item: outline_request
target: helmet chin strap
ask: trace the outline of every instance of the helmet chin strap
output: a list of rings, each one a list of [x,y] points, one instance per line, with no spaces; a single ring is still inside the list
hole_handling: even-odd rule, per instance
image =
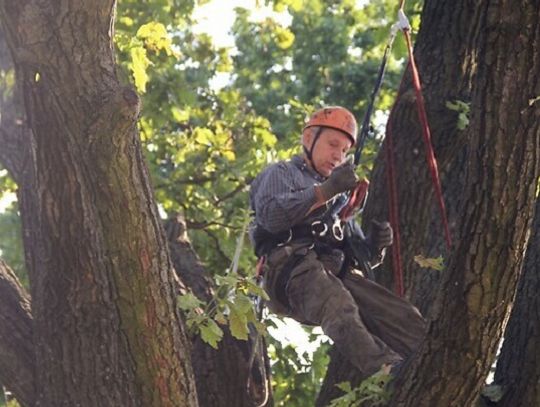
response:
[[[304,145],[303,144],[303,149],[306,156],[313,169],[320,175],[323,177],[326,177],[318,171],[313,160],[312,154],[316,143],[319,139],[324,129],[324,127],[319,127],[316,132],[310,149],[309,149]]]

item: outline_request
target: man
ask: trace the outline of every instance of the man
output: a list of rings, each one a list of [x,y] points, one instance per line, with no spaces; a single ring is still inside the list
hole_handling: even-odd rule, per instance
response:
[[[381,262],[386,247],[392,244],[392,229],[387,222],[374,222],[370,237],[365,238],[357,224],[353,226],[354,236],[343,236],[342,225],[328,215],[327,209],[336,198],[356,187],[358,181],[352,164],[346,161],[347,154],[356,141],[357,125],[354,116],[346,108],[334,106],[324,108],[314,113],[304,127],[302,135],[303,155],[297,155],[287,162],[280,162],[265,169],[252,183],[250,195],[251,206],[255,214],[250,233],[258,257],[264,260],[264,286],[270,298],[269,308],[276,313],[289,316],[303,323],[321,326],[337,347],[365,376],[370,375],[382,368],[387,372],[415,350],[424,334],[425,327],[423,318],[410,303],[364,277],[352,265],[364,266],[364,273]],[[353,239],[358,246],[355,260],[346,249]]]

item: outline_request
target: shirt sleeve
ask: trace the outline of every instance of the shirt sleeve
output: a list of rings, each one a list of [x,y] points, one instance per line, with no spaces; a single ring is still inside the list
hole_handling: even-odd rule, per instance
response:
[[[257,223],[271,233],[277,233],[288,229],[293,226],[302,222],[305,218],[308,211],[316,201],[315,189],[313,185],[302,188],[295,182],[294,175],[291,170],[287,165],[280,163],[268,169],[262,176],[262,178],[253,197],[253,203]]]

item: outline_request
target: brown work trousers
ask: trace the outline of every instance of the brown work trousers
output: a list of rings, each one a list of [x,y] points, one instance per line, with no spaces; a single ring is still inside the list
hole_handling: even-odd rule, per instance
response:
[[[321,326],[325,334],[331,338],[339,350],[365,375],[371,375],[380,369],[382,365],[398,362],[408,357],[417,348],[425,333],[425,322],[417,309],[408,301],[395,295],[385,288],[367,279],[353,270],[338,279],[336,275],[341,263],[330,255],[319,256],[312,247],[305,244],[293,244],[272,250],[265,263],[264,278],[265,289],[270,298],[268,305],[270,310],[278,314],[291,317],[303,323]],[[285,305],[279,302],[276,295],[276,284],[286,262],[294,252],[304,256],[293,268],[285,290],[289,304]]]

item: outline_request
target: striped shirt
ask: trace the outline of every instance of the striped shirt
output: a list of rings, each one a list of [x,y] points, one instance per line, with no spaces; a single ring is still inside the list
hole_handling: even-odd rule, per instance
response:
[[[261,172],[251,184],[250,195],[250,205],[255,214],[254,223],[260,225],[269,232],[274,234],[288,230],[293,226],[313,220],[320,216],[321,210],[315,210],[306,218],[307,211],[316,203],[315,187],[326,179],[307,166],[302,156],[296,155],[289,161],[282,161],[271,165]],[[323,205],[322,212],[325,208]]]

